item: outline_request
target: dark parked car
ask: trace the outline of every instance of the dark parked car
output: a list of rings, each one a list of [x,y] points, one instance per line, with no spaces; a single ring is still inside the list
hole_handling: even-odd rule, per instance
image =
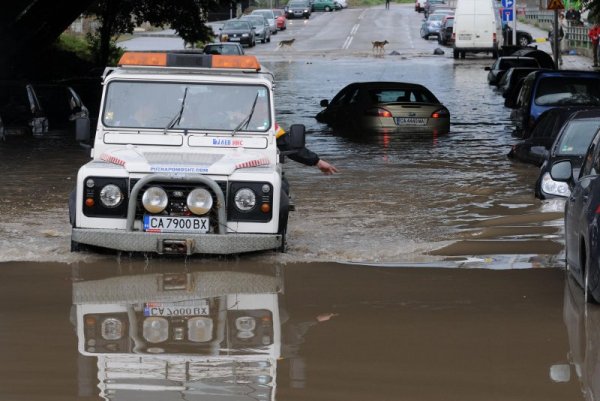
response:
[[[450,120],[450,114],[447,108],[424,86],[417,84],[398,82],[357,82],[349,85],[342,89],[331,101],[323,100],[319,103],[324,109],[316,115],[316,119],[333,127],[348,129],[353,131],[363,129],[370,131],[391,130],[410,132],[422,132],[443,134],[449,132]]]
[[[438,43],[442,45],[451,46],[453,43],[452,32],[453,34],[454,16],[446,16],[442,21],[438,37]]]
[[[286,17],[289,19],[294,18],[303,18],[308,19],[310,16],[312,7],[308,0],[291,0],[285,8]]]
[[[5,137],[12,136],[27,136],[42,137],[46,135],[48,131],[48,122],[47,117],[40,103],[35,90],[31,84],[25,82],[15,81],[2,81],[0,84],[0,117],[3,121]]]
[[[53,134],[66,134],[75,137],[77,120],[82,119],[89,120],[89,112],[87,108],[83,103],[79,95],[69,86],[58,84],[35,84],[34,87],[41,105],[48,119],[49,128],[49,132]]]
[[[221,42],[217,43],[210,43],[206,45],[203,50],[203,53],[207,54],[228,55],[244,55],[244,51],[242,46],[238,43],[228,42]]]
[[[511,113],[511,117],[516,127],[515,137],[526,137],[533,127],[538,117],[545,111],[552,108],[561,107],[584,106],[596,107],[600,106],[600,73],[588,71],[574,71],[566,70],[562,71],[541,70],[530,73],[524,80],[514,109]]]
[[[483,68],[488,72],[487,80],[490,85],[497,85],[508,69],[515,67],[519,67],[540,68],[539,64],[536,59],[530,57],[508,56],[503,56],[496,59],[492,66]]]
[[[586,301],[600,302],[600,243],[600,215],[597,210],[600,203],[600,130],[596,130],[584,157],[584,162],[578,175],[573,175],[573,166],[571,161],[567,159],[554,162],[550,174],[553,181],[568,185],[571,193],[565,204],[564,230],[565,234],[565,250],[567,270],[584,289],[586,296]]]
[[[596,133],[600,128],[600,109],[594,110],[584,110],[573,113],[569,119],[565,123],[557,136],[540,169],[540,173],[536,182],[535,191],[536,198],[544,199],[558,197],[569,197],[570,191],[566,183],[553,180],[550,173],[552,167],[558,160],[569,160],[573,171],[573,176],[578,176],[581,167],[584,161],[584,157],[589,146]]]
[[[525,31],[517,30],[516,41],[516,45],[520,47],[525,47],[529,45],[533,42],[533,38],[531,34]],[[507,46],[513,45],[513,32],[511,27],[507,25],[504,25],[503,29],[504,45],[509,45]]]
[[[529,137],[513,145],[508,153],[508,157],[527,163],[533,164],[537,166],[541,166],[546,158],[558,134],[566,121],[577,111],[588,109],[584,107],[573,107],[571,108],[556,108],[545,111],[538,119]]]
[[[500,79],[497,86],[499,94],[500,92],[505,99],[513,91],[518,81],[524,79],[525,76],[532,72],[541,69],[536,67],[510,67],[506,72]],[[510,107],[506,103],[505,106]]]
[[[219,39],[222,42],[236,42],[250,47],[254,47],[256,43],[255,34],[252,25],[249,21],[244,21],[237,19],[226,21],[220,30]]]

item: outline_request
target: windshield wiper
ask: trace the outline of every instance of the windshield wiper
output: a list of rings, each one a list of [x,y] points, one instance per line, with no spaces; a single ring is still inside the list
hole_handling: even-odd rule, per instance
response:
[[[163,134],[166,134],[168,130],[174,127],[174,126],[180,122],[185,106],[186,99],[189,87],[186,87],[184,93],[179,111],[178,112],[170,121],[164,129]]]
[[[252,118],[257,102],[259,94],[258,91],[253,102],[252,107],[248,116],[242,120],[238,126],[232,131],[232,135],[235,135],[239,130],[243,128],[247,128]]]

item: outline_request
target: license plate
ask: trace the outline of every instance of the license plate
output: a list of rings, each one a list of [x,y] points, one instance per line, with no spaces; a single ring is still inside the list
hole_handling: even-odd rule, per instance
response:
[[[229,41],[240,41],[240,38],[235,37],[231,37],[230,36]]]
[[[406,117],[399,117],[395,118],[395,123],[398,125],[426,125],[427,123],[427,118]]]
[[[166,232],[185,232],[204,233],[208,232],[209,224],[209,219],[206,217],[180,217],[158,216],[144,215],[143,221],[144,231],[149,232],[165,233]]]
[[[193,301],[188,301],[175,303],[155,302],[149,302],[144,305],[144,317],[154,316],[170,317],[173,316],[205,316],[209,315],[209,305],[207,300],[195,300]]]
[[[472,36],[471,34],[460,34],[458,35],[460,40],[471,40]]]

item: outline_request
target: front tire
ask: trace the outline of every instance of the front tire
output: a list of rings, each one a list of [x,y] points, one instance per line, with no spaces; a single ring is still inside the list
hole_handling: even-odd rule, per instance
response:
[[[519,46],[524,47],[528,46],[530,43],[527,37],[523,36],[520,36],[517,41],[519,45]]]
[[[329,12],[331,11],[330,7],[326,6],[324,10],[324,11]]]

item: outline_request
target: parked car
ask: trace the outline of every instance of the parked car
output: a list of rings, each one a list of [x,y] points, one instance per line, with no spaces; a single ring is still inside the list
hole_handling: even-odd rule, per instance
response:
[[[453,39],[452,35],[454,22],[454,16],[447,15],[442,20],[439,32],[438,39],[438,43],[442,45],[452,45]]]
[[[316,119],[333,127],[347,128],[352,130],[359,129],[364,129],[376,131],[383,129],[390,129],[411,132],[436,132],[440,134],[448,133],[450,124],[450,114],[447,108],[425,87],[418,84],[399,82],[357,82],[348,85],[335,95],[331,102],[323,100],[319,103],[324,109],[316,115]]]
[[[47,117],[43,109],[33,86],[27,82],[15,81],[0,81],[0,118],[2,119],[4,127],[4,136],[25,136],[42,137],[46,135],[49,127]]]
[[[303,18],[308,19],[311,14],[311,6],[308,0],[291,0],[285,8],[287,18]]]
[[[512,91],[518,80],[521,79],[521,80],[531,72],[539,70],[541,68],[531,67],[510,67],[503,75],[499,80],[497,85],[497,89],[500,94],[506,99],[508,94]],[[506,103],[505,106],[510,107],[506,105]]]
[[[226,21],[220,29],[219,40],[222,42],[234,42],[253,47],[256,45],[255,33],[250,22],[237,19],[236,19]]]
[[[335,0],[336,3],[340,3],[339,4],[342,9],[344,8],[347,8],[348,7],[348,3],[347,0]]]
[[[578,175],[574,175],[572,162],[568,159],[556,161],[550,169],[550,175],[553,181],[568,185],[570,195],[565,203],[564,225],[565,237],[565,254],[568,273],[583,287],[587,302],[600,302],[600,249],[600,214],[598,214],[598,205],[600,205],[600,130],[598,130],[590,141],[590,145],[583,158],[584,162]]]
[[[332,0],[314,0],[313,4],[312,5],[312,11],[323,11],[330,12],[332,11],[341,9],[341,6],[337,3]]]
[[[287,20],[284,9],[273,9],[276,19],[276,25],[278,30],[283,30],[287,29]]]
[[[499,81],[504,75],[508,69],[515,67],[519,67],[540,68],[539,64],[535,58],[514,56],[502,56],[495,60],[491,67],[485,67],[484,69],[488,72],[487,79],[489,85],[498,85]]]
[[[216,43],[210,43],[206,45],[203,49],[203,53],[207,54],[228,55],[245,55],[242,45],[240,43],[228,42],[218,42]]]
[[[250,21],[254,30],[256,40],[258,40],[262,43],[269,42],[271,41],[271,32],[269,24],[267,20],[261,15],[253,15],[245,15],[239,18],[241,20],[245,20]]]
[[[510,114],[516,128],[515,137],[526,137],[534,125],[538,117],[545,111],[552,108],[560,107],[587,106],[596,107],[600,106],[600,73],[590,71],[550,70],[539,70],[529,74],[524,80],[515,107]]]
[[[256,14],[264,16],[266,20],[267,20],[271,30],[272,35],[273,34],[277,34],[276,17],[272,9],[258,9],[252,11],[251,15],[256,15]]]
[[[83,103],[79,95],[71,87],[60,84],[35,84],[34,86],[39,100],[48,120],[49,129],[49,133],[56,134],[65,134],[75,138],[78,120],[87,120],[86,124],[89,124],[89,112],[87,108]]]
[[[564,124],[557,136],[540,169],[540,173],[535,185],[535,196],[541,199],[546,199],[556,197],[567,197],[571,194],[568,185],[562,182],[558,182],[552,179],[550,171],[555,162],[562,160],[569,160],[573,171],[573,176],[578,176],[580,169],[584,162],[584,157],[591,142],[595,135],[600,129],[600,109],[593,110],[585,110],[574,112]]]
[[[574,113],[581,110],[585,110],[588,108],[583,107],[556,108],[545,111],[538,119],[529,137],[522,140],[512,146],[507,157],[523,162],[533,164],[537,166],[541,166],[546,158],[557,136],[564,124],[571,116]]]
[[[431,14],[430,13],[432,6],[441,4],[445,4],[445,0],[425,0],[423,8],[425,18],[429,18],[427,17]]]
[[[530,45],[533,41],[532,35],[528,32],[520,30],[517,30],[516,41],[516,45],[520,47],[525,47]],[[510,46],[513,45],[513,33],[512,28],[508,25],[504,25],[502,30],[503,34],[504,45]]]
[[[441,22],[444,17],[444,14],[431,14],[428,18],[423,21],[420,31],[420,36],[424,39],[428,40],[430,36],[434,35],[435,36],[439,36],[441,26]]]

